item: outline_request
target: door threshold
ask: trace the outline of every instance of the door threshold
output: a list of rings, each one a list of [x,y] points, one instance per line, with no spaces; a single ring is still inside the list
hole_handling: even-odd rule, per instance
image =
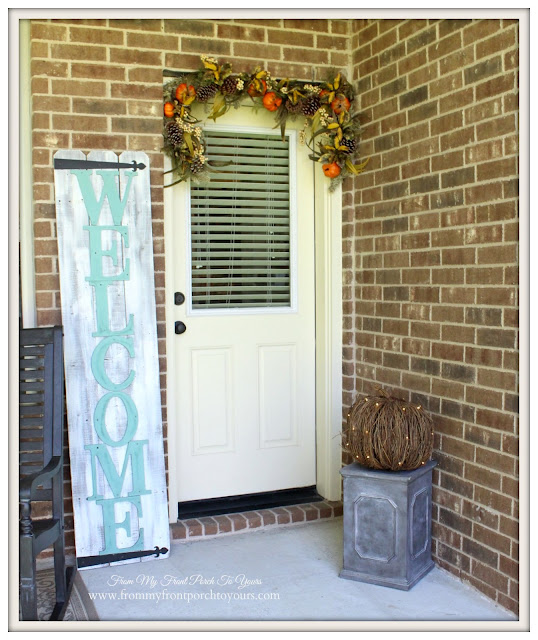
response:
[[[225,534],[243,533],[264,530],[276,527],[300,524],[339,517],[343,514],[342,501],[332,501],[321,499],[321,501],[238,512],[226,514],[181,519],[170,525],[171,538],[177,542],[187,542],[211,538]]]
[[[239,495],[184,502],[178,503],[178,520],[234,513],[254,510],[288,506],[292,505],[322,501],[323,499],[317,492],[315,484],[310,486],[274,491]]]

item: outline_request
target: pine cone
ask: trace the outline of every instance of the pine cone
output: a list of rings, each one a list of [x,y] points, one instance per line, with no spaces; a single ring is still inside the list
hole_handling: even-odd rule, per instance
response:
[[[315,94],[310,96],[304,100],[302,110],[304,115],[309,116],[313,116],[318,110],[321,106],[321,99]]]
[[[210,83],[212,84],[200,86],[197,91],[197,97],[198,101],[202,102],[206,102],[215,95],[219,86],[214,83]]]
[[[181,144],[183,137],[182,132],[176,122],[171,122],[167,124],[167,134],[168,138],[173,145],[176,146]]]
[[[237,90],[237,86],[238,76],[230,75],[223,82],[221,87],[221,91],[224,95],[228,94],[229,95],[234,94]]]
[[[347,153],[351,154],[355,152],[357,146],[355,140],[344,138],[341,142],[342,145],[347,147]]]
[[[303,109],[303,102],[300,100],[297,101],[297,103],[293,104],[290,99],[285,102],[288,112],[293,114],[302,113]]]
[[[199,157],[196,157],[193,161],[190,168],[191,168],[191,173],[196,174],[203,170],[204,168],[204,164],[200,159]]]

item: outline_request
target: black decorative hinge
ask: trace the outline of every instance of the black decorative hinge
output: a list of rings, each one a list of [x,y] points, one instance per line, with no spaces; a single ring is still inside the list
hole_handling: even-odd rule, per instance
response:
[[[122,561],[130,559],[154,555],[156,557],[168,553],[168,549],[164,547],[160,548],[157,546],[152,550],[147,550],[131,552],[125,552],[121,553],[92,556],[78,557],[77,560],[77,564],[78,568],[82,568],[92,566]]]
[[[129,168],[135,171],[138,169],[142,170],[147,167],[142,163],[138,163],[134,160],[130,163],[111,162],[86,160],[63,158],[54,158],[54,169],[81,169],[85,170],[102,169],[112,169]]]

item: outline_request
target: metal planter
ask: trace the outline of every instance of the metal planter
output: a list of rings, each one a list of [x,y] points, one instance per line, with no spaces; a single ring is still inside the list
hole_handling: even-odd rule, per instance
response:
[[[354,463],[343,468],[340,472],[344,479],[344,543],[343,568],[339,577],[405,590],[409,590],[434,567],[431,551],[432,471],[437,463],[431,460],[416,470],[399,472],[371,470]]]

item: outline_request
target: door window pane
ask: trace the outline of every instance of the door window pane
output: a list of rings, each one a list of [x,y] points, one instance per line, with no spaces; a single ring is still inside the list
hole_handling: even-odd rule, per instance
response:
[[[252,134],[206,130],[206,155],[212,160],[231,163],[211,173],[211,180],[204,185],[191,185],[191,273],[192,309],[268,307],[289,307],[291,303],[290,286],[290,229],[289,138],[283,142],[280,135]]]

